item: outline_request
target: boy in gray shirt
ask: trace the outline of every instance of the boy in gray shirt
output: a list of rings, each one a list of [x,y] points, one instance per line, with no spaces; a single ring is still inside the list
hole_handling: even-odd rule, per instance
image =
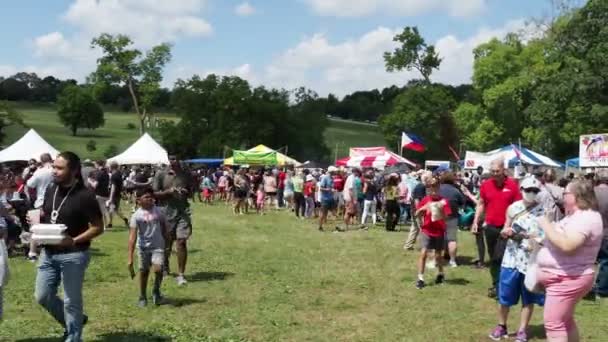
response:
[[[147,298],[146,291],[149,274],[151,268],[155,275],[152,299],[155,305],[160,305],[162,300],[160,289],[162,278],[162,269],[164,258],[165,243],[169,236],[169,226],[165,216],[154,203],[154,191],[150,188],[137,189],[136,195],[139,203],[139,207],[132,216],[130,222],[130,229],[128,249],[128,266],[133,278],[135,274],[133,267],[133,256],[136,245],[136,243],[139,257],[140,289],[139,307],[143,307],[147,305]]]

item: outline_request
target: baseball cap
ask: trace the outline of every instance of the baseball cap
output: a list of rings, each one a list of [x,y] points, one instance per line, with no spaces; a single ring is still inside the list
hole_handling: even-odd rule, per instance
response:
[[[331,173],[332,172],[336,172],[339,170],[334,166],[329,166],[327,170],[327,171]]]
[[[314,177],[310,174],[306,176],[306,181],[314,181]]]
[[[532,189],[530,188],[540,189],[541,187],[541,185],[539,181],[533,176],[529,176],[522,180],[520,184],[520,188],[525,189]]]

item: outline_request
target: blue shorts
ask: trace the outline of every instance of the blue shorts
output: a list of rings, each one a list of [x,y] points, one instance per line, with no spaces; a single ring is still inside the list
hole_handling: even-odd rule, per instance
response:
[[[515,306],[519,301],[520,295],[522,299],[522,305],[526,305],[535,304],[540,306],[544,306],[545,294],[535,294],[526,289],[524,283],[525,275],[516,269],[501,267],[500,272],[498,291],[498,300],[500,305],[509,306]]]

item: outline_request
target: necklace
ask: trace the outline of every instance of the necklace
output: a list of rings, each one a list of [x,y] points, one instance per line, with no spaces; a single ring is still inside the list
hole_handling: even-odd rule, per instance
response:
[[[68,198],[75,186],[75,185],[76,184],[72,185],[68,192],[61,202],[57,208],[58,209],[55,209],[55,205],[56,197],[59,187],[58,185],[54,193],[52,205],[51,220],[50,219],[51,224],[56,224],[57,219],[59,215],[59,212],[64,204],[67,198]]]

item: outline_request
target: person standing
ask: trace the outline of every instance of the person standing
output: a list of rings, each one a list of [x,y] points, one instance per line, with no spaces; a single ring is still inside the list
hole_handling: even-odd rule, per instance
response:
[[[449,171],[442,174],[441,179],[441,184],[439,188],[439,195],[447,200],[451,210],[451,214],[445,218],[446,228],[446,234],[447,250],[449,257],[449,263],[450,267],[457,267],[458,265],[456,260],[457,254],[458,228],[459,216],[460,218],[459,209],[464,207],[465,203],[465,199],[463,195],[456,185],[455,180],[454,173]]]
[[[41,223],[63,224],[67,227],[66,236],[59,245],[43,245],[37,272],[35,296],[37,302],[45,308],[65,329],[64,340],[70,342],[78,342],[82,341],[83,326],[89,318],[83,314],[83,300],[82,291],[85,272],[90,260],[89,248],[92,240],[103,233],[103,222],[101,210],[94,194],[86,188],[81,177],[81,166],[79,157],[71,152],[62,152],[57,156],[53,166],[53,173],[54,183],[47,188],[42,206],[41,217]],[[62,281],[64,300],[60,299],[57,294],[59,286]]]
[[[479,224],[480,217],[485,213],[485,221],[482,228],[485,236],[488,254],[491,259],[490,271],[492,282],[492,287],[488,289],[488,296],[494,298],[496,296],[499,278],[500,267],[507,242],[499,237],[506,220],[506,215],[508,207],[515,202],[522,199],[517,183],[506,175],[504,165],[504,160],[500,158],[492,161],[490,168],[491,178],[483,182],[480,188],[480,198],[477,205],[474,221],[471,228],[472,234],[477,234],[480,229]]]
[[[372,174],[365,174],[366,181],[364,182],[363,191],[365,197],[364,200],[364,206],[362,215],[361,222],[362,227],[365,227],[368,215],[372,217],[372,223],[375,227],[377,221],[376,206],[376,199],[378,192],[378,187],[376,182],[372,178]]]
[[[598,205],[598,210],[602,218],[603,226],[603,237],[600,251],[598,255],[598,262],[599,266],[595,286],[595,294],[600,297],[608,297],[608,169],[602,169],[597,172],[596,179],[598,183],[594,190]]]
[[[384,189],[384,195],[386,212],[385,225],[385,229],[388,231],[395,231],[399,220],[400,213],[400,209],[398,204],[399,192],[398,186],[399,180],[398,174],[394,173],[390,174],[388,180]]]
[[[337,207],[334,197],[334,191],[333,176],[337,173],[337,168],[333,166],[329,166],[328,172],[321,177],[319,185],[321,197],[320,199],[321,205],[321,213],[319,221],[319,226],[318,231],[323,231],[324,230],[323,226],[327,221],[329,211],[335,211]]]
[[[597,210],[597,202],[592,184],[585,181],[574,181],[567,186],[564,192],[564,201],[565,217],[557,223],[550,222],[550,216],[541,218],[539,224],[546,235],[537,257],[538,275],[538,282],[544,286],[546,292],[544,316],[544,323],[548,342],[580,341],[579,331],[574,318],[576,304],[592,289],[594,278],[594,266],[603,238],[603,224],[601,215]]]
[[[421,176],[421,182],[417,183],[414,188],[411,197],[413,202],[411,206],[413,208],[418,208],[420,202],[426,195],[426,189],[428,185],[432,178],[432,173],[429,171],[424,171]],[[413,250],[417,238],[420,231],[420,227],[421,221],[419,217],[413,215],[412,223],[408,237],[404,245],[404,249],[409,250]]]
[[[189,191],[192,181],[190,173],[183,170],[179,162],[175,156],[169,156],[170,165],[169,169],[158,172],[155,177],[153,187],[161,211],[166,217],[170,227],[171,234],[170,239],[166,244],[166,248],[164,264],[166,274],[169,274],[169,261],[173,243],[176,243],[178,274],[176,278],[178,286],[182,286],[188,284],[184,276],[186,270],[187,258],[187,242],[192,233],[191,212],[188,200],[190,196]]]
[[[129,221],[120,211],[120,207],[121,197],[123,189],[123,177],[116,162],[111,162],[110,167],[110,193],[108,201],[105,204],[108,209],[109,220],[108,223],[108,228],[112,227],[114,213],[115,214],[120,217],[123,221],[126,227],[129,227]]]
[[[44,196],[47,188],[53,181],[53,168],[52,164],[53,162],[49,153],[45,153],[40,156],[40,159],[42,164],[27,181],[26,185],[28,189],[32,190],[31,192],[35,193],[35,199],[33,203],[34,209],[41,209],[44,202]],[[33,262],[38,259],[38,255],[36,243],[31,239],[28,255],[28,260]],[[30,193],[30,191],[26,191],[26,193]]]
[[[520,317],[520,324],[516,336],[515,342],[528,342],[527,330],[535,305],[544,306],[544,295],[530,292],[524,285],[524,280],[528,271],[528,265],[534,242],[528,237],[540,234],[538,220],[546,214],[546,208],[538,199],[542,184],[533,177],[527,177],[521,183],[520,187],[523,199],[510,205],[507,211],[507,218],[501,236],[508,239],[500,271],[500,284],[498,288],[498,323],[489,336],[492,340],[498,341],[504,338],[508,338],[507,322],[510,308],[516,305],[521,297],[522,305]]]
[[[304,187],[304,183],[303,174],[300,170],[296,175],[292,177],[292,181],[294,194],[294,204],[295,214],[297,218],[305,218],[306,201],[303,193]]]
[[[283,169],[281,169],[278,173],[277,178],[278,182],[277,197],[277,208],[284,208],[285,206],[285,198],[284,194],[285,190],[285,183],[287,176],[287,172]]]
[[[95,171],[89,174],[88,182],[90,186],[93,190],[95,194],[101,210],[103,216],[104,222],[104,227],[108,228],[112,228],[111,225],[107,225],[109,221],[108,213],[106,205],[110,195],[110,178],[108,173],[105,167],[105,161],[101,160],[95,161]]]

